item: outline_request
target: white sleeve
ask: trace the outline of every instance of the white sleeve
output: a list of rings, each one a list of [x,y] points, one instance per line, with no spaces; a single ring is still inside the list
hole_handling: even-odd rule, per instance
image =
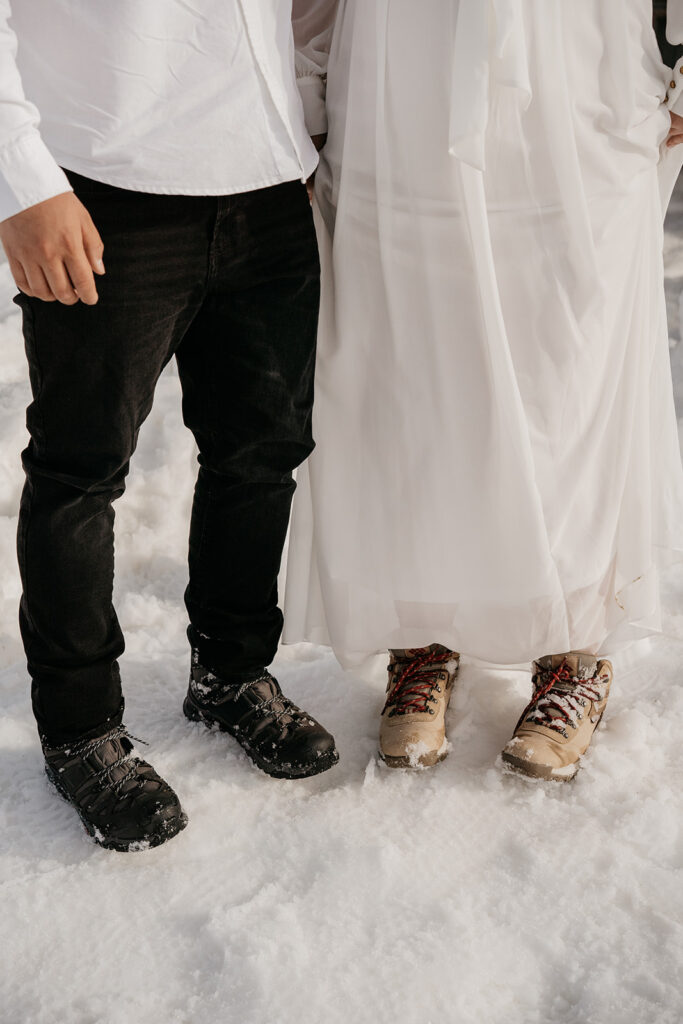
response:
[[[68,179],[49,152],[38,131],[39,117],[38,111],[25,97],[16,62],[17,39],[9,23],[11,12],[10,0],[0,0],[0,221],[40,202],[71,189]]]
[[[671,111],[683,116],[683,58],[681,58],[672,71],[670,80],[667,84],[667,104]],[[667,9],[667,39],[674,45],[683,44],[683,0],[668,0]]]
[[[327,65],[333,28],[337,10],[338,0],[293,0],[293,11],[292,18],[296,55],[296,70],[297,82],[302,99],[307,129],[310,135],[324,134],[327,129],[325,106],[325,93]]]

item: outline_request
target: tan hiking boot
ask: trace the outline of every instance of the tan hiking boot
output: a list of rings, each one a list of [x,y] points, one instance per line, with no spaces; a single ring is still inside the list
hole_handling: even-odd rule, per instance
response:
[[[420,768],[434,765],[447,756],[445,717],[459,665],[459,655],[438,644],[426,648],[391,651],[386,703],[381,715],[380,736],[380,755],[388,766]]]
[[[502,758],[508,768],[535,778],[568,781],[578,772],[580,758],[587,750],[605,709],[613,676],[612,663],[588,655],[571,653],[544,657],[534,664],[534,696],[520,718],[513,737],[503,750]]]

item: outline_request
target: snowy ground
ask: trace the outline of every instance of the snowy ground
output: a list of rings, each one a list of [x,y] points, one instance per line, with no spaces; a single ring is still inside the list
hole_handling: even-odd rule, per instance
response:
[[[16,621],[19,585],[14,556],[15,518],[21,484],[18,455],[24,444],[23,412],[28,396],[18,319],[9,302],[11,284],[4,266],[0,270],[0,310],[9,311],[0,329],[0,677],[2,683],[0,842],[2,876],[0,1017],[6,1024],[442,1024],[678,1024],[683,1018],[683,687],[683,570],[668,577],[666,634],[622,661],[608,719],[584,770],[572,786],[542,786],[503,776],[494,762],[528,696],[528,675],[465,665],[450,716],[451,756],[430,774],[391,773],[376,762],[376,727],[382,692],[343,675],[327,652],[307,647],[283,649],[276,667],[287,692],[334,729],[341,752],[341,765],[315,780],[282,783],[259,774],[230,740],[189,725],[180,713],[187,673],[182,597],[193,449],[180,424],[177,380],[170,372],[163,378],[118,515],[117,603],[129,643],[124,662],[128,726],[151,743],[147,756],[176,787],[192,820],[183,835],[156,851],[126,856],[105,852],[88,842],[73,812],[50,792],[42,772]],[[673,207],[667,244],[672,339],[677,340],[683,275],[683,193]],[[683,343],[672,349],[683,416]]]

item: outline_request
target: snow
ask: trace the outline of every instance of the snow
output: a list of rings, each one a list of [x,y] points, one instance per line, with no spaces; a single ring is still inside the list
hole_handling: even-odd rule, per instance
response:
[[[348,1024],[642,1024],[678,1024],[683,1018],[683,676],[683,569],[666,576],[666,633],[621,658],[606,719],[574,783],[537,783],[502,771],[498,756],[530,694],[529,675],[463,663],[449,713],[450,755],[434,770],[413,772],[390,770],[377,759],[376,736],[385,680],[370,686],[342,673],[328,652],[308,646],[282,649],[274,666],[286,693],[334,730],[341,754],[339,767],[307,781],[278,781],[259,773],[231,738],[185,721],[181,709],[189,668],[182,598],[194,452],[181,424],[177,378],[170,369],[160,383],[154,410],[142,434],[127,493],[117,506],[117,604],[129,644],[123,662],[129,729],[150,742],[143,754],[176,786],[191,821],[186,831],[162,848],[126,855],[103,851],[88,840],[75,813],[47,787],[33,723],[16,615],[19,591],[14,545],[28,387],[18,321],[7,267],[0,267],[0,469],[0,678],[3,694],[0,740],[1,987],[2,1020],[8,1024]],[[674,204],[667,237],[668,294],[677,395],[683,417],[683,344],[678,343],[680,298],[683,293],[683,198],[681,191]]]

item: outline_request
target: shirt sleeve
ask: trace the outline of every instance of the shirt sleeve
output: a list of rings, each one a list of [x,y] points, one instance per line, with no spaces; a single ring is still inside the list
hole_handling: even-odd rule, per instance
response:
[[[667,87],[667,105],[671,111],[683,116],[683,58],[681,58],[673,69]],[[667,9],[667,38],[672,45],[683,44],[683,0],[668,0]]]
[[[68,179],[54,159],[40,136],[38,110],[25,97],[16,61],[17,39],[10,25],[11,11],[11,0],[0,0],[0,222],[29,207],[54,196],[72,190]]]
[[[326,73],[332,33],[339,0],[294,0],[292,17],[296,55],[296,71],[297,81],[303,104],[307,129],[310,135],[324,134],[327,130],[325,103]]]

